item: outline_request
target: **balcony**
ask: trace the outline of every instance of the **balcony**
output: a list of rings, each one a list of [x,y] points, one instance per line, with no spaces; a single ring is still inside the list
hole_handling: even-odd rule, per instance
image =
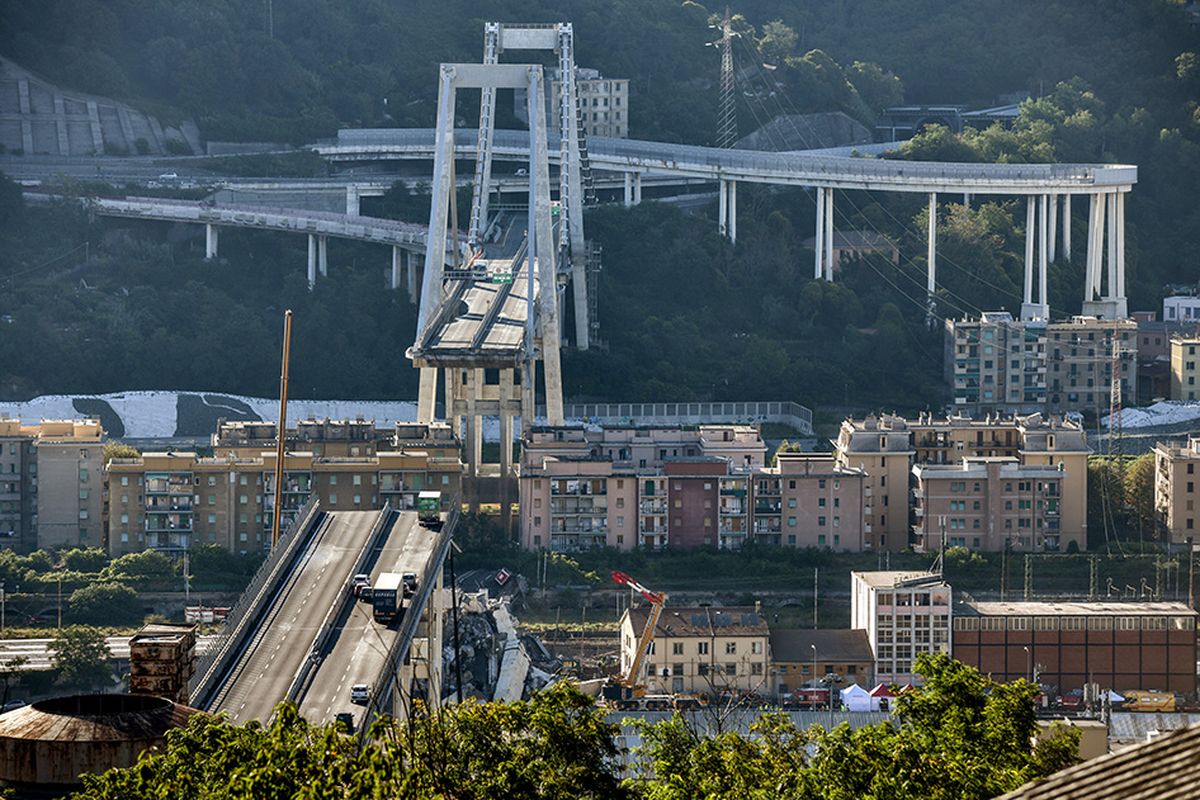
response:
[[[149,533],[169,532],[174,531],[187,532],[192,529],[192,520],[190,515],[166,514],[148,514],[145,519],[144,526],[145,531]]]
[[[777,514],[782,512],[782,501],[771,501],[755,500],[754,510],[756,514],[768,514],[772,513]]]
[[[176,495],[172,496],[157,495],[147,498],[145,508],[148,513],[159,512],[163,513],[172,512],[190,512],[193,507],[193,498],[190,494],[185,497]]]
[[[640,512],[644,514],[667,514],[667,505],[665,500],[663,501],[643,501],[640,505]]]

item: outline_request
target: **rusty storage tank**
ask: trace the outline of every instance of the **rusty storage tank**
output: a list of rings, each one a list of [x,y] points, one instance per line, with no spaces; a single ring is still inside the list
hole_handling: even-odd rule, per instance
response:
[[[127,767],[133,765],[141,753],[152,746],[162,743],[168,730],[183,726],[197,710],[159,697],[125,694],[70,695],[44,700],[0,715],[0,781],[18,790],[18,796],[33,796],[67,790],[78,785],[80,773],[101,773],[113,767]]]

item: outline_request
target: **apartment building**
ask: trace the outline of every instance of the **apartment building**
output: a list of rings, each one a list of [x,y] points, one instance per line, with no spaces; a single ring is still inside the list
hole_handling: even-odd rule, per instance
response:
[[[791,547],[812,547],[857,552],[865,550],[872,531],[870,520],[874,513],[872,490],[867,484],[868,473],[860,468],[839,466],[835,457],[829,454],[779,452],[774,466],[754,471],[751,478],[753,493],[753,537],[755,541]]]
[[[755,428],[743,425],[703,425],[659,428],[562,426],[533,428],[524,438],[519,482],[522,544],[526,547],[571,551],[606,546],[628,549],[640,544],[648,547],[741,546],[751,525],[749,483],[752,470],[762,468],[766,447]]]
[[[1196,492],[1200,481],[1200,436],[1191,436],[1184,445],[1177,443],[1158,443],[1153,450],[1155,457],[1155,507],[1160,527],[1172,543],[1183,544],[1190,540],[1200,541],[1200,526],[1196,523],[1200,516],[1200,492]]]
[[[865,631],[874,656],[875,681],[900,684],[920,683],[920,678],[912,671],[915,656],[923,652],[951,653],[952,589],[937,573],[892,571],[851,572],[851,628]]]
[[[40,548],[95,547],[103,545],[103,466],[104,432],[98,420],[43,420],[39,424],[24,426],[18,420],[0,419],[0,537],[3,544],[24,552]]]
[[[728,691],[767,694],[771,689],[768,625],[760,610],[753,606],[719,608],[706,606],[672,608],[667,606],[655,627],[655,636],[638,680],[651,693],[685,693],[715,695]],[[636,656],[639,638],[648,621],[649,607],[641,606],[625,610],[619,624],[622,674],[627,674]]]
[[[36,451],[34,445],[36,437],[31,428],[23,427],[18,419],[0,418],[0,545],[24,553],[37,549],[37,538]]]
[[[629,79],[618,79],[606,78],[597,70],[577,67],[575,84],[579,100],[579,121],[586,136],[594,136],[616,138],[627,138],[629,130]],[[546,118],[550,132],[556,136],[561,130],[560,106],[562,95],[561,71],[557,68],[547,70],[548,78],[546,89]],[[514,115],[528,124],[528,109],[527,90],[517,88],[514,92]]]
[[[889,414],[882,417],[869,416],[861,420],[843,420],[835,446],[835,462],[842,468],[860,470],[864,473],[863,488],[864,498],[870,497],[870,513],[864,513],[864,550],[900,550],[907,547],[909,534],[909,472],[913,454],[910,429],[904,419]]]
[[[229,450],[209,458],[189,452],[146,453],[136,458],[114,459],[107,464],[108,506],[108,550],[114,555],[150,548],[178,552],[196,544],[217,544],[234,552],[248,552],[268,547],[275,514],[276,451],[247,447],[243,450]],[[280,511],[280,526],[285,529],[297,512],[314,494],[326,510],[373,510],[389,502],[393,508],[414,509],[420,491],[440,490],[447,505],[460,493],[463,468],[456,446],[447,445],[445,426],[397,425],[389,445],[398,449],[357,455],[317,455],[310,451],[288,451],[285,456]],[[305,443],[328,452],[323,442]],[[432,444],[427,449],[416,446],[423,441]]]
[[[989,415],[979,420],[965,416],[937,417],[927,413],[910,420],[891,415],[844,421],[835,445],[838,463],[857,466],[865,471],[864,508],[869,508],[864,549],[903,549],[909,542],[910,505],[910,471],[914,465],[957,465],[966,457],[1014,457],[1021,467],[1047,467],[1061,470],[1062,489],[1059,526],[1065,548],[1072,539],[1082,546],[1086,543],[1086,503],[1087,459],[1090,452],[1081,424],[1069,419],[1038,413],[1020,416]],[[965,498],[972,506],[983,498]]]
[[[1192,295],[1175,295],[1164,297],[1162,319],[1166,322],[1183,322],[1200,323],[1200,296]]]
[[[1170,362],[1169,395],[1171,400],[1195,400],[1200,398],[1200,385],[1197,380],[1200,375],[1197,365],[1200,360],[1200,334],[1173,335],[1170,340]]]
[[[1190,695],[1196,691],[1197,613],[1184,602],[976,602],[967,600],[955,608],[952,656],[1001,682],[1023,678],[1056,687],[1062,693],[1082,688],[1087,683],[1098,683],[1103,690],[1153,689]]]
[[[1064,541],[1061,526],[1064,470],[1060,467],[1022,465],[1015,456],[965,457],[960,464],[919,464],[912,467],[916,480],[914,512],[916,520],[913,529],[915,546],[926,551],[936,550],[941,544],[986,551],[1018,550],[1025,552],[1055,552],[1086,547],[1086,541],[1078,538],[1078,532]]]
[[[1078,316],[1056,321],[1015,319],[1007,312],[986,312],[978,319],[947,320],[944,365],[946,380],[956,409],[975,416],[997,413],[1028,413],[1037,411],[1095,415],[1108,409],[1115,355],[1125,403],[1135,403],[1137,386],[1137,323],[1130,319],[1108,320],[1090,316]]]

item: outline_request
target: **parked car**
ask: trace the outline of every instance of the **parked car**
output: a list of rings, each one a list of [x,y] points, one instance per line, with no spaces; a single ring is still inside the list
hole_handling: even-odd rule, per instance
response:
[[[339,712],[335,718],[335,722],[343,726],[346,733],[351,734],[355,733],[355,728],[353,714],[349,712]]]
[[[356,704],[365,705],[369,700],[369,686],[366,684],[356,684],[351,687],[351,701]]]

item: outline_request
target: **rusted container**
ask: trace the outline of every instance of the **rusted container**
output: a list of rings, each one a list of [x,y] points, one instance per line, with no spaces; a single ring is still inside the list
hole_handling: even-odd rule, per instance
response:
[[[145,695],[108,694],[70,696],[40,701],[0,716],[0,781],[19,789],[45,791],[54,787],[66,789],[78,784],[81,773],[101,773],[111,768],[132,766],[144,750],[162,743],[168,730],[185,725],[189,717],[199,711],[162,698]]]

